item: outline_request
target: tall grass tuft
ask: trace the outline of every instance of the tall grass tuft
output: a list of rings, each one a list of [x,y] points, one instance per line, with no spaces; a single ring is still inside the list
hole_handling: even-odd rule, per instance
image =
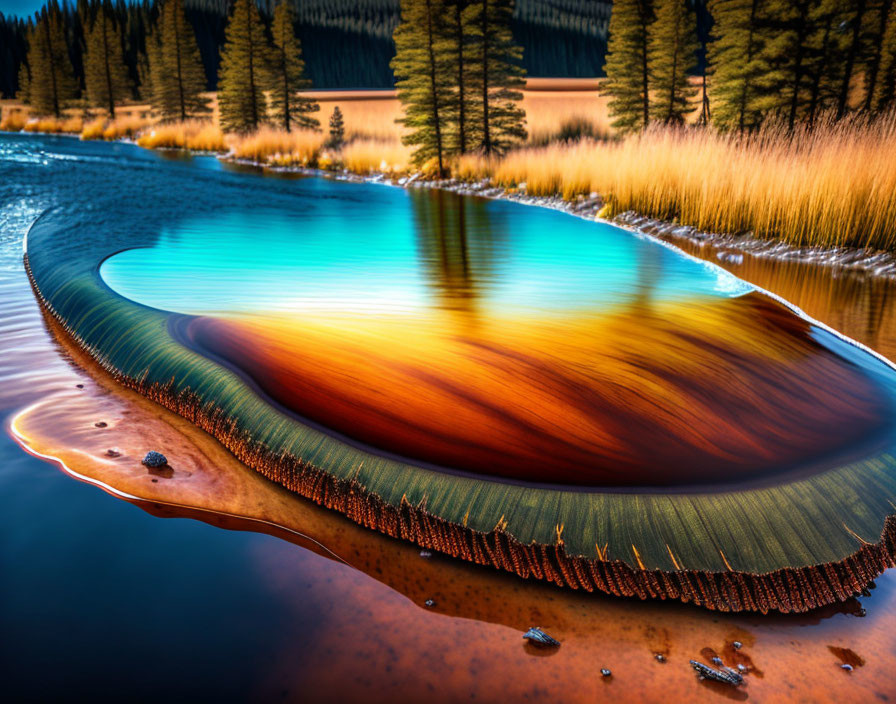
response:
[[[119,117],[107,123],[102,134],[102,138],[109,141],[121,139],[134,139],[144,130],[153,123],[151,120],[135,115]]]
[[[139,146],[151,149],[181,149],[206,152],[227,152],[227,147],[224,135],[218,126],[209,120],[194,120],[158,124],[149,129],[145,130],[137,140]]]
[[[27,121],[27,117],[25,113],[18,110],[10,110],[5,112],[0,120],[0,131],[18,132],[25,128]]]
[[[83,140],[98,140],[103,139],[103,135],[106,125],[106,120],[103,118],[96,118],[83,125],[83,129],[81,130],[80,137]]]
[[[61,134],[76,134],[81,131],[83,122],[81,117],[64,117],[58,118],[50,116],[44,117],[37,117],[29,119],[23,127],[25,131],[38,133]]]
[[[363,175],[375,172],[393,174],[399,174],[406,173],[410,168],[411,155],[413,150],[396,139],[356,139],[343,146],[341,153],[341,160],[344,167],[355,173]]]
[[[606,199],[614,213],[632,209],[642,214],[688,224],[706,231],[732,233],[752,232],[758,236],[776,238],[798,245],[847,246],[896,249],[896,114],[872,122],[860,121],[825,122],[814,129],[803,128],[791,133],[780,127],[771,127],[754,134],[737,135],[692,128],[657,128],[618,142],[583,141],[515,151],[498,160],[475,156],[461,157],[454,170],[457,177],[470,180],[488,177],[500,187],[522,187],[531,195],[561,194],[566,199],[596,191]]]
[[[280,166],[311,166],[315,164],[326,139],[323,132],[308,130],[294,130],[290,132],[280,129],[265,126],[252,133],[232,137],[231,146],[233,157]]]

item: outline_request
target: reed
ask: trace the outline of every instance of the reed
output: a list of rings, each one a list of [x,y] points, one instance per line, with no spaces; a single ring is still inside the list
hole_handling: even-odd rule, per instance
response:
[[[252,133],[245,135],[235,135],[231,137],[231,150],[234,157],[260,163],[281,166],[313,166],[323,147],[326,137],[323,132],[308,130],[295,130],[288,132],[284,130],[265,126]]]
[[[803,128],[791,133],[775,125],[751,135],[721,134],[710,130],[659,128],[620,141],[600,142],[589,140],[514,151],[501,160],[467,155],[456,163],[455,176],[468,180],[488,178],[498,185],[540,196],[559,194],[568,200],[580,194],[598,193],[605,198],[614,214],[632,209],[645,215],[681,222],[709,232],[748,233],[803,246],[850,246],[892,250],[896,245],[896,116],[890,115],[876,121],[826,122],[813,129]]]
[[[81,131],[83,122],[81,117],[76,116],[72,117],[64,117],[58,118],[49,116],[29,119],[23,127],[25,131],[38,133],[61,134],[76,134]]]
[[[10,110],[5,112],[0,120],[0,131],[6,131],[17,132],[22,130],[25,128],[27,121],[27,117],[25,113],[18,110]]]
[[[139,146],[151,149],[182,149],[205,152],[226,152],[228,148],[223,133],[217,125],[210,120],[193,120],[174,122],[158,124],[144,131],[137,140]]]
[[[144,130],[152,124],[152,120],[136,115],[125,116],[119,117],[107,123],[102,134],[103,139],[109,141],[124,139],[134,139]]]
[[[396,139],[383,140],[379,139],[355,139],[344,146],[341,151],[341,160],[344,167],[350,171],[363,175],[375,172],[395,175],[409,172],[411,156],[413,150]]]
[[[106,120],[103,118],[96,118],[84,124],[79,137],[83,140],[101,140],[106,127]]]

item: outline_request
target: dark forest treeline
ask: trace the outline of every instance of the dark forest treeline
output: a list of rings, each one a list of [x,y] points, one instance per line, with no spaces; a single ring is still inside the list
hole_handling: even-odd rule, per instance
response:
[[[683,124],[695,110],[700,110],[700,121],[721,129],[752,130],[773,120],[793,129],[797,124],[812,124],[824,114],[839,119],[850,113],[879,114],[893,106],[896,80],[896,0],[709,0],[705,8],[713,19],[709,37],[700,36],[699,4],[689,0],[616,0],[610,25],[604,89],[610,96],[610,114],[617,132],[639,131],[652,123]],[[689,80],[695,71],[704,77],[699,87]]]
[[[400,0],[297,0],[294,4],[297,36],[303,48],[306,75],[317,88],[390,88],[395,84],[390,64],[395,52],[393,34],[400,21]],[[588,77],[601,75],[612,2],[600,0],[517,0],[512,27],[515,41],[524,48],[523,63],[528,76]],[[185,0],[184,12],[195,32],[209,91],[216,89],[220,59],[231,0]],[[127,28],[123,50],[135,91],[139,92],[141,52],[145,57],[146,37],[158,18],[160,0],[144,0],[134,3],[117,0],[108,4],[116,25]],[[19,89],[18,77],[27,52],[27,25],[35,19],[0,15],[0,94],[11,99]],[[66,0],[58,5],[68,51],[80,85],[84,86],[83,57],[86,40],[78,0]],[[273,0],[259,0],[260,17],[270,26],[274,10]],[[98,0],[88,0],[87,6],[95,8]]]

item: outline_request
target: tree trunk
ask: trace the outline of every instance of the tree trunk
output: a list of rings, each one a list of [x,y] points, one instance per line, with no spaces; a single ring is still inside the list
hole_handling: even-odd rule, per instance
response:
[[[438,88],[436,79],[437,73],[437,68],[434,47],[434,32],[432,10],[432,5],[430,0],[426,0],[427,10],[427,35],[429,59],[429,68],[431,89],[433,105],[433,118],[435,133],[438,164],[438,168],[440,179],[444,174],[443,151],[439,104]]]
[[[44,20],[46,44],[49,60],[54,114],[57,119],[61,117],[60,101],[59,101],[57,81],[55,61],[49,25],[50,19],[50,12],[48,8],[45,12],[45,22]]]
[[[458,129],[459,147],[461,154],[467,151],[465,126],[466,122],[466,108],[464,80],[464,60],[463,43],[462,4],[461,0],[455,0],[455,10],[456,38],[458,50]]]
[[[837,107],[837,118],[840,119],[844,116],[848,107],[849,91],[855,62],[858,52],[860,42],[862,21],[866,6],[866,0],[857,0],[852,35],[852,39],[844,70],[844,75]]]
[[[107,91],[109,115],[111,119],[115,118],[114,96],[112,82],[110,65],[109,64],[109,52],[107,26],[107,19],[105,11],[101,8],[100,12],[102,17],[103,44],[104,52],[104,63]]]
[[[247,0],[246,5],[246,23],[249,54],[248,52],[249,63],[248,67],[249,71],[249,85],[251,96],[250,116],[253,130],[258,127],[259,117],[256,95],[256,89],[254,73],[254,46],[252,40],[252,33],[251,12],[252,8],[250,4],[253,0]]]
[[[488,63],[489,54],[488,31],[488,0],[483,0],[482,7],[481,23],[482,39],[482,63],[483,67],[482,86],[483,112],[483,148],[486,155],[490,155],[492,148],[490,133],[489,98],[489,86]]]

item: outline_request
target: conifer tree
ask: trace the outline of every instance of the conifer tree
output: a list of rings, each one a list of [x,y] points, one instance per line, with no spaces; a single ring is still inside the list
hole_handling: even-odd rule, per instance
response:
[[[344,118],[341,110],[337,104],[333,109],[329,122],[329,138],[328,143],[331,148],[338,148],[343,145],[345,138]]]
[[[710,87],[714,124],[720,128],[744,130],[758,127],[769,108],[777,102],[774,85],[770,84],[771,65],[768,45],[767,0],[713,0],[709,5],[714,21],[714,32],[716,39],[710,47],[710,62],[713,67],[713,75]]]
[[[100,107],[106,110],[110,118],[115,118],[115,104],[130,96],[131,90],[123,55],[121,35],[113,17],[111,4],[107,1],[101,3],[87,35],[87,48],[85,62],[85,78],[88,103],[93,107]]]
[[[470,26],[474,18],[471,13],[465,11],[470,4],[470,0],[447,0],[448,10],[446,18],[456,86],[449,104],[449,111],[451,115],[453,148],[460,153],[468,152],[476,142],[476,134],[481,133],[480,124],[481,118],[475,114],[476,101],[471,98],[473,76],[471,76],[471,59],[473,31]]]
[[[221,58],[218,92],[221,125],[225,130],[246,132],[255,129],[266,120],[267,111],[264,87],[270,84],[269,71],[271,53],[264,34],[264,29],[254,0],[236,0],[225,34],[225,43]]]
[[[893,34],[893,25],[896,21],[896,0],[876,0],[873,9],[874,13],[870,23],[871,27],[869,34],[869,56],[865,73],[865,99],[863,105],[864,110],[869,111],[875,109],[875,97],[882,88],[882,79],[886,80],[886,73],[881,70],[886,61],[886,44],[888,33]]]
[[[814,123],[818,115],[835,103],[842,62],[840,60],[843,38],[840,28],[846,0],[817,0],[810,5],[809,16],[811,30],[804,43],[806,81],[805,112],[803,119],[810,124]]]
[[[21,98],[35,109],[38,114],[51,114],[59,118],[67,102],[76,97],[78,89],[74,76],[68,54],[64,31],[63,18],[57,2],[52,0],[36,15],[36,22],[28,34],[29,49],[27,56],[27,66],[20,72]]]
[[[502,154],[514,143],[526,139],[525,112],[518,106],[523,96],[519,89],[525,85],[525,74],[522,64],[522,49],[514,42],[511,30],[514,0],[475,0],[464,11],[464,24],[469,29],[471,45],[470,58],[470,98],[466,107],[479,124],[473,135],[484,154]]]
[[[396,54],[392,62],[399,98],[403,104],[405,116],[398,121],[409,129],[402,139],[404,144],[416,146],[412,161],[419,167],[434,159],[440,177],[445,174],[447,154],[446,129],[448,124],[450,95],[453,87],[453,74],[451,63],[450,41],[446,31],[446,8],[443,0],[401,0],[401,21],[394,34]]]
[[[861,58],[864,25],[867,20],[868,0],[854,0],[850,3],[851,9],[844,24],[849,30],[849,39],[846,50],[837,104],[837,118],[842,118],[849,108],[849,100],[851,87],[855,69]]]
[[[610,22],[606,63],[604,69],[607,77],[602,90],[610,96],[609,109],[613,127],[621,133],[635,131],[647,127],[650,117],[649,49],[649,30],[655,18],[652,0],[614,0]]]
[[[149,41],[150,64],[153,108],[164,119],[176,119],[185,120],[189,117],[208,110],[207,101],[201,94],[205,88],[205,75],[193,30],[186,18],[182,0],[165,0],[161,9],[156,36]]]
[[[281,0],[275,9],[272,27],[274,48],[273,53],[271,100],[275,118],[286,131],[290,131],[293,125],[309,129],[320,129],[320,122],[309,114],[319,110],[318,103],[297,93],[301,90],[310,87],[311,83],[304,77],[304,63],[301,57],[301,45],[295,33],[295,19],[291,0]]]
[[[649,81],[653,97],[650,108],[650,118],[667,124],[683,124],[687,115],[697,108],[693,101],[698,89],[690,84],[688,73],[696,64],[696,57],[699,46],[697,35],[696,15],[687,0],[658,0],[656,8],[656,19],[649,29]]]
[[[881,37],[880,60],[877,78],[874,84],[871,106],[874,111],[881,112],[896,105],[896,8],[891,7],[887,22]]]

